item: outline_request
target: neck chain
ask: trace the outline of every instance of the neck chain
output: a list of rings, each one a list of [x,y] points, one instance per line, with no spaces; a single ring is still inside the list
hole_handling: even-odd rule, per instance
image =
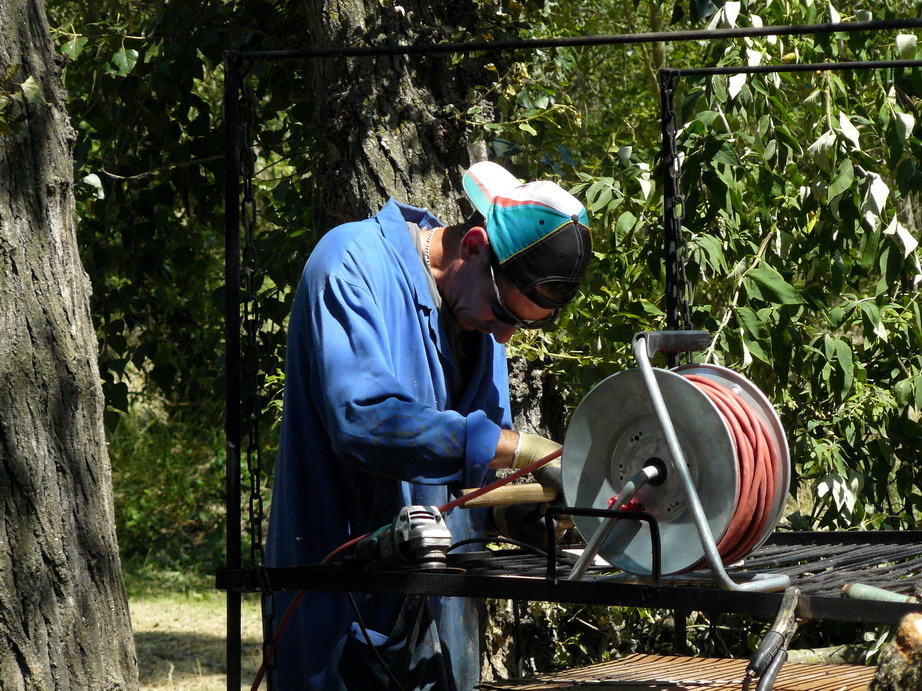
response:
[[[429,234],[426,241],[424,252],[425,263],[428,270],[431,275],[432,273],[432,269],[430,261],[430,249],[432,238],[434,235],[435,230],[431,230]]]

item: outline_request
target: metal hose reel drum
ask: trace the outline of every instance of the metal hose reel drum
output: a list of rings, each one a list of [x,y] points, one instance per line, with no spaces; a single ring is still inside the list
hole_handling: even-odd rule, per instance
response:
[[[720,552],[722,560],[737,561],[765,541],[781,517],[790,482],[790,460],[786,439],[778,416],[764,394],[743,376],[721,366],[701,364],[669,370],[651,368],[668,413],[709,531],[717,544],[726,536],[748,534],[736,540],[736,546]],[[683,573],[704,563],[706,554],[694,514],[695,508],[682,481],[640,368],[617,373],[598,384],[580,403],[567,428],[562,460],[564,489],[567,505],[605,509],[637,471],[652,465],[665,469],[665,475],[645,485],[633,496],[633,507],[653,514],[660,526],[663,575]],[[702,387],[714,383],[735,393],[759,420],[771,453],[760,496],[762,516],[755,526],[739,522],[751,520],[752,509],[741,495],[751,483],[750,469],[738,458],[737,423],[718,407]],[[599,547],[599,555],[616,568],[637,575],[650,575],[652,568],[652,548],[648,525],[638,521],[618,520]],[[608,519],[573,516],[582,535],[588,542]],[[705,380],[700,385],[687,378],[691,375]]]

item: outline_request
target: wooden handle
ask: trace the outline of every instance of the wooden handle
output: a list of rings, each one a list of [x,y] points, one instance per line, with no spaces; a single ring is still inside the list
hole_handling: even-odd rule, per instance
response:
[[[462,505],[461,508],[478,508],[522,504],[551,502],[556,498],[557,492],[552,488],[545,487],[537,483],[505,485],[479,496]],[[461,494],[467,494],[476,490],[475,489],[464,489]]]

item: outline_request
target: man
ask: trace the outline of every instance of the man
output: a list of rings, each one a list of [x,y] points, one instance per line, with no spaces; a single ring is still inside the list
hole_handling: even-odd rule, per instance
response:
[[[316,246],[303,272],[290,319],[283,419],[267,543],[267,561],[270,567],[317,563],[344,542],[390,523],[404,505],[442,505],[462,488],[478,487],[493,478],[495,468],[522,467],[560,447],[548,439],[512,431],[504,345],[518,328],[547,328],[577,291],[592,252],[586,211],[576,199],[551,181],[523,184],[495,163],[480,162],[464,174],[464,189],[483,218],[448,228],[427,211],[390,201],[374,218],[333,228]],[[273,681],[278,689],[471,689],[479,680],[478,604],[463,598],[428,598],[355,594],[359,618],[344,594],[310,592],[300,603],[278,647]],[[456,510],[446,518],[454,542],[484,535],[490,515],[484,510]],[[276,626],[291,598],[279,594],[274,602]],[[511,533],[521,526],[503,526]]]

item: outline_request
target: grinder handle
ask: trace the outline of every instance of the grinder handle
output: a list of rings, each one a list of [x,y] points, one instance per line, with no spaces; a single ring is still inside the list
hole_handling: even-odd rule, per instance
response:
[[[490,491],[463,504],[460,508],[477,508],[523,504],[535,504],[555,501],[557,494],[557,490],[535,483],[528,484],[506,485]],[[464,489],[461,494],[467,494],[476,490],[475,489]]]
[[[634,337],[635,341],[641,337],[645,340],[647,356],[652,358],[657,352],[673,353],[693,351],[702,351],[708,348],[711,337],[709,332],[701,330],[675,330],[665,331],[653,331],[637,333]]]

